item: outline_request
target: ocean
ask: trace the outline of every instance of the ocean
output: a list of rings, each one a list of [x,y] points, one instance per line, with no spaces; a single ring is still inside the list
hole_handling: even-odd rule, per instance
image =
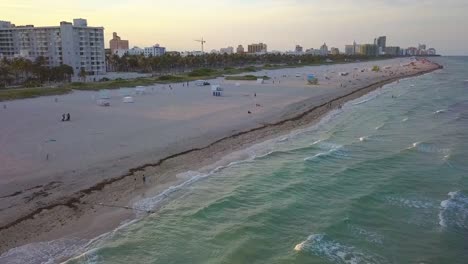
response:
[[[150,197],[136,203],[134,207],[147,208],[159,207],[155,213],[142,217],[86,245],[86,250],[67,262],[71,264],[88,263],[291,263],[468,263],[468,57],[443,57],[432,59],[443,65],[444,69],[417,77],[400,80],[347,103],[340,109],[331,112],[317,124],[251,147],[237,154],[239,158],[226,166],[218,167],[207,173],[189,172],[183,175],[188,180],[156,197]]]

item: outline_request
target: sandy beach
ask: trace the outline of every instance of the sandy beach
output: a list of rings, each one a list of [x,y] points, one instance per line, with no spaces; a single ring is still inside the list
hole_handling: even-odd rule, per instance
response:
[[[224,96],[218,97],[211,96],[211,87],[181,84],[146,86],[144,94],[134,94],[137,89],[131,88],[135,103],[123,103],[120,90],[110,90],[110,107],[97,106],[98,92],[76,91],[71,94],[5,102],[0,111],[0,254],[12,248],[31,243],[67,237],[90,239],[110,230],[148,209],[134,206],[142,198],[154,196],[186,180],[184,172],[207,169],[213,164],[219,166],[232,160],[221,159],[228,154],[266,140],[312,124],[329,111],[339,107],[345,102],[361,96],[387,83],[435,70],[441,67],[425,60],[411,61],[408,57],[388,60],[261,71],[254,74],[271,77],[262,84],[252,81],[228,81],[223,78],[208,81],[212,84],[219,84],[224,90]],[[312,72],[318,79],[318,85],[307,85],[306,76]],[[60,122],[63,113],[71,113],[71,122]],[[375,64],[380,67],[379,73],[370,70]]]

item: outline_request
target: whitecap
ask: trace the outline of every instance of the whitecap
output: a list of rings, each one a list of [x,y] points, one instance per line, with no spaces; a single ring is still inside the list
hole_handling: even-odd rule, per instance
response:
[[[352,225],[349,225],[349,227],[353,235],[364,238],[367,241],[373,243],[379,244],[383,244],[383,239],[384,239],[383,235],[381,235],[375,232],[364,229],[364,228]]]
[[[399,196],[386,196],[384,199],[386,203],[396,206],[402,207],[405,208],[410,208],[423,209],[434,208],[434,204],[430,201],[411,199]]]
[[[441,109],[436,111],[435,110],[434,114],[438,114],[443,113],[447,111],[446,109]]]
[[[415,149],[419,152],[426,153],[436,153],[443,154],[445,158],[449,156],[451,151],[450,148],[442,148],[437,146],[437,145],[429,143],[418,142],[414,142],[411,147],[407,148],[410,149]]]
[[[468,232],[468,196],[460,191],[457,191],[448,193],[449,199],[442,201],[440,205],[439,218],[439,224],[444,228],[452,228],[464,232]]]
[[[405,122],[408,121],[408,117],[405,117],[404,120],[403,118],[401,122]]]
[[[341,243],[334,241],[323,234],[314,234],[309,236],[306,240],[294,246],[294,250],[300,252],[308,253],[324,258],[333,263],[359,264],[362,263],[388,263],[388,261],[382,257],[376,254],[372,253],[365,252],[354,247],[341,244]]]
[[[367,140],[369,138],[366,136],[362,137],[359,138],[360,142],[363,142]]]

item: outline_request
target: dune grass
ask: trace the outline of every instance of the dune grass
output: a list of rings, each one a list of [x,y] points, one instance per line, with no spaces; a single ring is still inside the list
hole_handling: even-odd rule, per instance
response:
[[[267,76],[262,76],[248,75],[244,75],[242,76],[228,76],[224,78],[227,80],[240,80],[255,81],[260,78],[267,80],[271,78]]]
[[[34,88],[24,88],[8,89],[4,89],[0,90],[0,101],[14,100],[28,98],[33,98],[43,96],[59,95],[66,94],[72,92],[72,89],[63,87],[51,88],[38,87]]]

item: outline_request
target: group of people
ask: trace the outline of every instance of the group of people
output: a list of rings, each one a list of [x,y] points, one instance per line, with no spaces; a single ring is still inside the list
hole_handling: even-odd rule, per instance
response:
[[[66,113],[68,114],[62,114],[62,121],[61,119],[62,122],[66,121],[70,121],[70,116],[71,118],[70,113]]]

